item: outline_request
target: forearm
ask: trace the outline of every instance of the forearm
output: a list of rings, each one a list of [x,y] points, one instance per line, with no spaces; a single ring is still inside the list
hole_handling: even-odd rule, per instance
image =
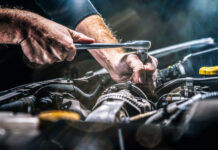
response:
[[[100,43],[116,43],[118,42],[111,32],[105,24],[103,20],[100,16],[96,15],[94,15],[87,17],[87,18],[80,22],[76,28],[76,31],[80,32],[95,39],[95,42]],[[89,50],[89,51],[101,65],[109,71],[113,70],[115,68],[114,64],[118,64],[115,62],[118,60],[120,60],[116,58],[123,56],[122,54],[124,54],[124,50],[119,48],[115,49],[115,48],[111,49],[107,49],[93,50]]]
[[[4,43],[13,44],[20,43],[22,41],[22,37],[21,30],[20,31],[19,26],[16,21],[17,19],[17,11],[19,10],[11,9],[0,9],[0,43]]]
[[[158,62],[157,59],[153,58],[152,56],[148,56],[148,61],[144,64],[143,64],[136,54],[126,54],[123,49],[112,49],[90,50],[89,51],[103,67],[107,69],[111,76],[114,81],[119,82],[123,82],[130,81],[134,84],[138,84],[143,86],[143,88],[147,89],[152,93],[156,87],[157,67]],[[86,18],[80,22],[76,28],[76,30],[85,34],[95,39],[95,42],[104,43],[116,43],[118,42],[106,25],[101,17],[96,15],[93,15]]]

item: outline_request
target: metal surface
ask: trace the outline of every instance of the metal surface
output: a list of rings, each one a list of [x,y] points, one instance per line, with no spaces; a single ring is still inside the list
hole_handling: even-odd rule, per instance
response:
[[[100,43],[84,44],[80,44],[76,43],[74,44],[77,50],[92,49],[96,49],[113,48],[121,48],[119,47],[123,48],[136,49],[149,49],[151,46],[151,42],[149,41],[143,40],[139,40],[141,41],[134,41],[122,43]]]
[[[150,52],[149,53],[149,54],[156,57],[163,54],[167,55],[171,53],[169,52],[177,52],[181,51],[185,49],[188,49],[192,47],[198,47],[202,46],[211,45],[215,44],[215,43],[214,39],[209,37],[210,38],[205,38],[191,41],[182,43],[180,44],[175,45],[163,48],[157,49],[158,50],[154,50]]]
[[[118,130],[118,135],[120,147],[120,150],[125,150],[123,137],[122,133],[122,129],[120,127]]]
[[[130,121],[134,121],[145,118],[149,117],[158,112],[156,111],[151,111],[149,112],[148,112],[134,116],[130,118]]]

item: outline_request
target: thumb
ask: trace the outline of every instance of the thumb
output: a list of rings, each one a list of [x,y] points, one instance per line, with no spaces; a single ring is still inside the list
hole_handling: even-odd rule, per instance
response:
[[[87,36],[81,33],[71,30],[70,29],[70,33],[72,38],[75,44],[76,43],[93,43],[94,41],[94,39]]]

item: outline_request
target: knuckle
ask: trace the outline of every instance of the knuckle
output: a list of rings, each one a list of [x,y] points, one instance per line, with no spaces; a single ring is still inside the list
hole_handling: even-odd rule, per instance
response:
[[[28,60],[33,63],[35,62],[35,59],[34,58],[30,56],[29,58],[28,56]]]
[[[154,57],[154,60],[156,64],[157,66],[159,62],[158,62],[157,58]]]
[[[70,54],[67,59],[67,61],[72,61],[75,57],[76,54],[74,53],[72,54]]]
[[[75,53],[76,52],[76,48],[74,44],[70,43],[71,44],[68,44],[67,48],[68,52],[72,53],[73,51]]]
[[[80,38],[81,35],[79,35],[81,34],[75,31],[73,31],[71,32],[73,39],[77,39]]]
[[[147,72],[145,71],[144,67],[139,66],[135,68],[134,71],[136,73],[142,74]]]
[[[157,66],[158,65],[158,61],[157,58],[156,58],[152,56],[150,56],[152,63],[156,65]]]
[[[70,54],[74,56],[76,55],[76,49],[74,45],[71,47],[71,49]]]
[[[65,58],[66,54],[63,52],[57,52],[54,54],[52,55],[57,58],[59,61],[63,61]]]
[[[158,63],[157,57],[156,59],[154,56],[154,60]]]
[[[53,59],[48,59],[47,62],[49,64],[51,64],[55,62],[55,60]]]
[[[75,49],[72,51],[73,55],[76,55],[76,49]]]
[[[74,59],[76,55],[76,54],[75,52],[72,56],[72,59]]]
[[[41,64],[45,64],[46,63],[40,60],[36,59],[35,62],[35,63],[43,65]]]
[[[130,54],[129,57],[129,58],[134,59],[138,59],[138,56],[134,54]]]

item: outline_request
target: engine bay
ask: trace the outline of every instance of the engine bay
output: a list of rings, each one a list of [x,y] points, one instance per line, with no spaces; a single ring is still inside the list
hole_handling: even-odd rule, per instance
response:
[[[150,54],[158,58],[160,64],[164,64],[158,69],[157,87],[154,93],[149,93],[146,90],[135,85],[130,82],[122,83],[115,83],[105,69],[88,71],[82,76],[78,78],[59,78],[22,85],[6,90],[0,92],[0,145],[6,149],[34,149],[39,150],[56,149],[60,150],[71,149],[93,149],[97,150],[110,149],[185,149],[190,149],[198,147],[203,150],[207,146],[216,146],[215,137],[218,132],[217,128],[218,123],[217,119],[218,93],[218,48],[213,39],[209,38],[180,44],[157,50],[151,51]],[[179,55],[176,63],[171,60],[165,61],[175,55]]]

